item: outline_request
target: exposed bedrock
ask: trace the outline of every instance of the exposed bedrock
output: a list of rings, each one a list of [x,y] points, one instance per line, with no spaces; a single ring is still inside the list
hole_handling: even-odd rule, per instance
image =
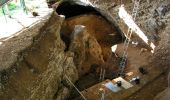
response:
[[[12,61],[14,60],[13,64],[12,66],[8,66],[8,69],[2,70],[1,69],[0,78],[0,98],[3,100],[22,100],[26,99],[33,100],[52,100],[56,98],[59,98],[56,100],[61,100],[66,98],[67,97],[69,92],[68,92],[72,87],[69,82],[65,81],[67,80],[65,76],[69,76],[67,77],[73,82],[75,82],[78,78],[78,73],[73,61],[73,54],[70,52],[65,53],[64,50],[65,46],[61,39],[60,38],[60,29],[62,24],[64,20],[64,18],[55,14],[50,14],[37,24],[22,32],[22,35],[26,35],[28,36],[24,38],[20,38],[20,36],[12,38],[9,41],[13,42],[13,44],[21,45],[24,47],[22,48],[17,48],[18,46],[14,47],[11,49],[6,47],[6,51],[1,50],[2,52],[7,53],[11,50],[13,50],[13,52],[17,51],[18,57],[17,55],[17,60],[12,59]],[[22,45],[26,42],[30,44],[27,45]],[[18,38],[23,42],[18,42]],[[4,62],[5,63],[9,61]]]
[[[69,51],[74,52],[75,56],[74,54],[74,62],[78,70],[79,74],[79,76],[83,75],[89,72],[92,64],[99,64],[99,65],[103,63],[104,63],[102,52],[101,48],[96,39],[92,36],[90,36],[86,29],[86,27],[81,25],[76,25],[73,32],[71,37],[72,39],[71,38],[71,43],[69,49]]]

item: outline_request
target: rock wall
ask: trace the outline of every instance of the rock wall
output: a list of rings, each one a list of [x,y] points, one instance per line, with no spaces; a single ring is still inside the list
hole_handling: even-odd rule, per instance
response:
[[[160,67],[163,69],[161,70],[168,71],[167,68],[169,69],[170,67],[170,46],[169,48],[170,42],[170,33],[169,35],[170,29],[170,16],[169,18],[170,14],[170,1],[166,0],[158,3],[153,2],[156,4],[155,5],[153,9],[152,7],[152,15],[151,13],[152,17],[152,18],[156,20],[154,25],[152,22],[150,26],[156,31],[157,31],[156,35],[160,37],[158,45],[155,50],[155,52],[151,60],[151,65],[155,66]],[[154,39],[154,37],[150,37],[153,39]]]
[[[68,96],[69,92],[69,89],[72,88],[72,87],[68,81],[67,82],[66,76],[73,82],[75,82],[78,78],[78,73],[75,66],[73,62],[73,53],[69,52],[65,53],[64,50],[65,46],[61,39],[60,38],[60,32],[61,26],[64,20],[64,17],[59,16],[53,13],[47,16],[41,21],[35,25],[22,32],[23,38],[18,38],[19,36],[13,38],[8,41],[12,42],[14,44],[18,43],[18,41],[20,41],[22,48],[20,48],[16,45],[17,46],[13,47],[13,51],[18,50],[17,54],[18,54],[17,58],[16,60],[10,59],[13,60],[13,64],[11,66],[7,66],[6,69],[0,71],[0,98],[3,100],[22,100],[26,99],[33,100],[50,100],[55,99],[60,100],[64,99]],[[8,47],[6,51],[0,50],[6,53],[10,53],[8,49]],[[5,62],[1,62],[2,65]],[[8,42],[5,44],[8,45]],[[30,36],[27,35],[29,34]],[[27,44],[29,45],[24,45]]]

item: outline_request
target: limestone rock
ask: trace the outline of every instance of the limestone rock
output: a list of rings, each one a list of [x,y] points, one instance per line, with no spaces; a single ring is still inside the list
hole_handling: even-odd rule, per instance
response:
[[[82,75],[89,72],[91,65],[92,64],[96,63],[98,64],[102,62],[103,62],[103,60],[102,51],[100,46],[94,37],[89,35],[89,34],[86,30],[85,26],[80,25],[76,25],[74,29],[74,32],[72,34],[72,40],[70,46],[69,51],[74,52],[75,56],[74,54],[74,62],[78,70],[79,74],[80,77]]]
[[[72,52],[74,52],[74,62],[77,68],[80,70],[83,62],[85,59],[85,42],[84,37],[85,35],[84,30],[85,26],[80,25],[76,25],[78,26],[75,26],[74,31],[72,34],[72,38],[69,50]]]

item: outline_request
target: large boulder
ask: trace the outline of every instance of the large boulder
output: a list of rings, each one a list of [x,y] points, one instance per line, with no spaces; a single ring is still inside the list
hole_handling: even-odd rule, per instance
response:
[[[96,40],[93,36],[90,36],[85,27],[85,26],[80,25],[76,25],[72,34],[70,48],[69,46],[69,51],[74,52],[75,56],[74,54],[74,62],[78,70],[80,76],[85,75],[83,74],[89,73],[90,69],[92,64],[101,64],[103,61],[104,63],[103,58],[102,51],[100,46]]]

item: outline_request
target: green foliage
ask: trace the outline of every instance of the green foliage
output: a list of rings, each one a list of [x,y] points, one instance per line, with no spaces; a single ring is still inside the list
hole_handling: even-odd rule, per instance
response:
[[[8,6],[9,10],[15,10],[17,8],[16,4],[12,3],[9,3]]]
[[[4,6],[1,6],[0,11],[0,16],[4,15],[3,14],[2,7],[6,13],[7,9],[5,7],[5,5],[9,6],[8,7],[8,10],[12,11],[17,9],[17,5],[15,3],[9,2],[11,3],[5,4]]]

